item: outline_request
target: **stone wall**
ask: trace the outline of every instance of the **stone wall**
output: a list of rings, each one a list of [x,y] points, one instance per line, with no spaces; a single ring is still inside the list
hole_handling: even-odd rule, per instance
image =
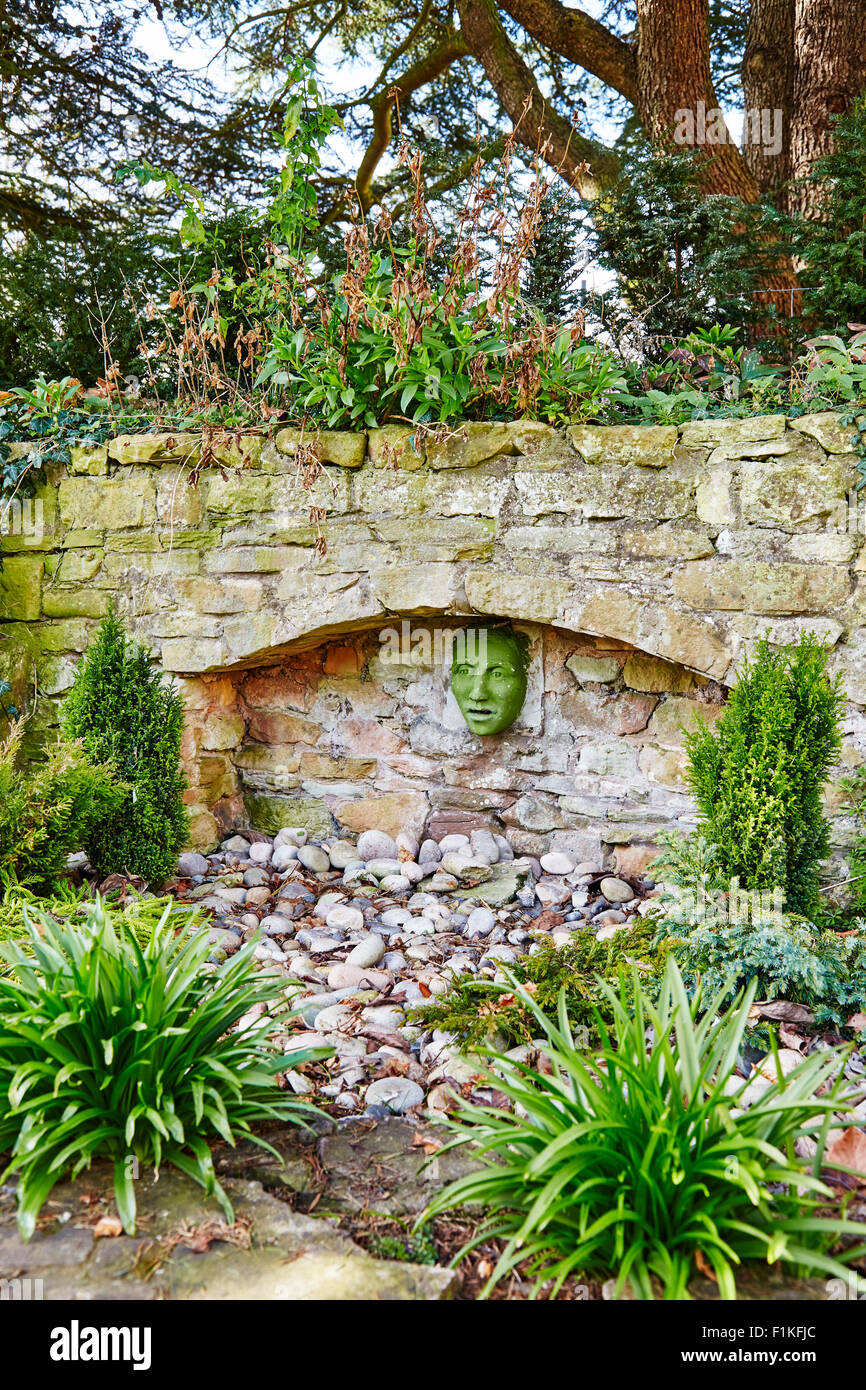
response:
[[[12,678],[18,702],[33,709],[27,735],[33,743],[51,731],[78,658],[113,597],[134,632],[183,686],[189,710],[185,747],[196,840],[204,845],[230,824],[303,822],[314,828],[480,823],[504,826],[523,850],[551,841],[595,856],[601,842],[621,863],[638,862],[662,825],[692,823],[683,781],[683,731],[699,712],[714,717],[749,645],[762,634],[781,644],[810,627],[830,642],[849,697],[845,759],[850,766],[866,751],[863,538],[849,500],[857,465],[837,415],[826,413],[788,421],[782,415],[641,427],[574,426],[562,432],[532,421],[468,426],[419,450],[401,428],[320,435],[321,474],[308,491],[297,475],[298,431],[240,438],[203,458],[195,436],[138,435],[74,454],[41,491],[43,536],[2,536],[0,673]],[[418,637],[457,623],[467,614],[509,618],[529,634],[533,651],[528,702],[517,726],[490,740],[469,735],[447,691],[447,674]],[[380,636],[410,623],[400,659],[389,661]]]

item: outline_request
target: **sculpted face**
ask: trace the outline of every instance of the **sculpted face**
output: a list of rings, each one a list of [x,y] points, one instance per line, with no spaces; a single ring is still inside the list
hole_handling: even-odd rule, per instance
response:
[[[500,732],[510,726],[519,715],[526,697],[528,656],[525,642],[509,629],[483,629],[467,633],[465,642],[458,643],[455,651],[451,677],[451,688],[468,727],[475,735],[486,736]]]

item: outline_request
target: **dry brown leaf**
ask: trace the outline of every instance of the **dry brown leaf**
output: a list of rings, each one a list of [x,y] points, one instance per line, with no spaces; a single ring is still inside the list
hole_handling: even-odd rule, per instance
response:
[[[717,1276],[712,1266],[706,1257],[703,1251],[699,1248],[695,1254],[695,1262],[700,1273],[717,1284]]]
[[[854,1170],[859,1185],[866,1186],[866,1132],[854,1126],[850,1126],[843,1133],[827,1150],[825,1160],[826,1166]]]
[[[96,1223],[93,1228],[93,1232],[94,1238],[107,1237],[119,1237],[123,1232],[122,1224],[118,1217],[110,1215],[103,1215]]]
[[[756,1001],[750,1011],[750,1018],[764,1017],[769,1019],[791,1023],[811,1023],[815,1020],[812,1011],[804,1005],[783,1000]]]

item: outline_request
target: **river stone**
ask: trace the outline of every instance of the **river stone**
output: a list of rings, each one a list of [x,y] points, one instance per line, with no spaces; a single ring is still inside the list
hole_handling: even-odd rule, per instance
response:
[[[345,904],[338,904],[329,909],[325,917],[326,927],[346,932],[355,932],[363,929],[364,925],[363,913],[358,909]]]
[[[372,860],[397,860],[397,845],[393,838],[385,832],[378,830],[366,830],[359,836],[356,848],[356,857],[368,863]]]
[[[380,919],[383,925],[390,928],[396,928],[400,927],[405,923],[411,921],[412,917],[412,913],[405,908],[401,908],[393,907],[381,913]]]
[[[485,829],[471,831],[470,839],[472,854],[485,860],[489,864],[496,864],[500,858],[500,849],[490,831]]]
[[[244,884],[248,887],[253,888],[261,887],[270,884],[270,876],[266,870],[261,867],[255,866],[246,870],[243,877]]]
[[[440,868],[443,873],[450,874],[460,879],[470,877],[483,877],[490,872],[490,866],[484,859],[467,851],[448,851],[443,854]]]
[[[298,860],[298,846],[282,844],[275,847],[271,859],[271,867],[278,871],[282,871],[287,868],[290,864]]]
[[[429,838],[424,840],[420,847],[418,854],[418,863],[430,863],[439,862],[442,853],[438,844],[435,840]]]
[[[541,867],[544,872],[556,875],[564,875],[572,873],[575,867],[575,860],[568,854],[561,852],[551,852],[542,856],[540,860]]]
[[[298,851],[298,858],[301,864],[313,872],[326,872],[330,867],[330,862],[327,852],[320,847],[313,845],[304,845]]]
[[[439,842],[439,847],[443,855],[453,852],[469,850],[471,843],[468,835],[452,833],[444,835]]]
[[[380,880],[389,875],[397,875],[401,873],[402,866],[399,860],[395,858],[374,858],[366,860],[366,870]]]
[[[355,945],[346,958],[346,963],[360,968],[375,966],[384,956],[386,948],[385,943],[381,937],[374,933],[370,934]]]
[[[515,870],[510,863],[500,863],[489,868],[489,876],[486,880],[471,887],[456,887],[453,895],[458,899],[475,899],[492,907],[499,907],[514,900],[521,886],[523,875],[519,870]],[[534,901],[534,890],[530,887],[527,891],[530,896],[529,905]]]
[[[632,888],[621,880],[614,877],[605,877],[600,883],[600,891],[609,903],[619,903],[632,900],[635,895]]]
[[[177,874],[182,877],[192,877],[206,875],[209,870],[209,861],[202,855],[193,851],[186,851],[179,856]]]
[[[333,868],[343,870],[351,864],[359,861],[357,847],[348,840],[336,840],[331,843],[328,848],[329,859]]]
[[[470,913],[464,929],[465,934],[469,939],[488,935],[496,925],[496,917],[489,907],[477,907]]]
[[[347,961],[335,964],[328,972],[327,981],[330,988],[337,989],[348,987],[367,987],[380,990],[390,983],[390,977],[384,972],[378,971],[371,967],[362,968]],[[362,1044],[364,1052],[367,1047]]]
[[[405,831],[401,831],[396,837],[395,843],[398,852],[403,851],[412,860],[416,860],[419,850],[419,842],[414,836]]]
[[[272,856],[273,848],[269,842],[262,841],[251,844],[249,852],[249,857],[255,864],[262,865],[268,864]]]
[[[281,914],[273,913],[263,918],[260,924],[261,931],[265,935],[269,936],[294,933],[295,929],[294,922]]]
[[[372,1082],[366,1090],[365,1099],[367,1105],[379,1104],[388,1106],[394,1113],[401,1114],[422,1104],[424,1099],[424,1092],[416,1082],[400,1077],[389,1077]]]
[[[274,839],[275,846],[289,845],[300,846],[304,844],[308,837],[307,829],[300,827],[284,827],[278,831]]]

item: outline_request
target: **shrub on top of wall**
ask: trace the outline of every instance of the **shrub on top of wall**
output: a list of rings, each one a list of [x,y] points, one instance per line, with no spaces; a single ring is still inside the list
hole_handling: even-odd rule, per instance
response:
[[[160,882],[172,873],[188,834],[188,816],[182,801],[186,780],[180,764],[180,746],[183,728],[183,702],[177,690],[153,667],[147,650],[129,639],[112,608],[79,667],[63,713],[66,735],[81,739],[95,763],[112,762],[130,790],[118,809],[95,824],[85,845],[92,865],[100,875],[116,872],[140,875],[150,882]]]

